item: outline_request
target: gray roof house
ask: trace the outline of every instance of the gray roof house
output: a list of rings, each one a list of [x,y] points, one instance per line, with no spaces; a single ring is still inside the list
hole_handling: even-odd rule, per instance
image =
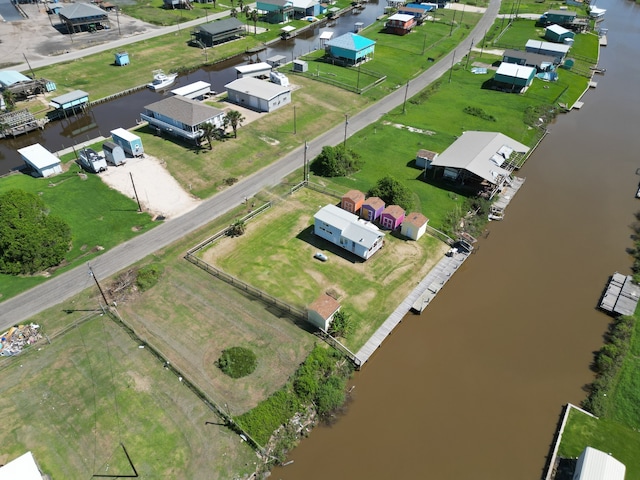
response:
[[[224,86],[228,93],[228,100],[239,105],[261,112],[270,112],[290,103],[291,103],[291,88],[282,86],[277,84],[251,77],[242,77]]]
[[[506,49],[503,54],[503,62],[526,66],[530,67],[534,67],[539,71],[546,71],[552,68],[556,62],[556,57],[532,52],[528,52],[512,49]]]
[[[209,123],[221,129],[226,114],[221,110],[181,96],[175,95],[149,105],[145,106],[145,112],[141,114],[141,118],[160,131],[165,132],[197,143],[203,134],[200,126],[205,123]]]
[[[191,43],[198,45],[208,47],[242,37],[245,33],[244,24],[236,18],[228,18],[196,26],[191,33]]]
[[[61,21],[66,27],[68,33],[76,33],[84,30],[93,31],[104,25],[109,26],[109,19],[107,13],[97,6],[86,3],[75,3],[59,10],[58,14]]]
[[[509,178],[510,171],[504,168],[512,155],[523,154],[529,151],[528,147],[499,132],[466,131],[448,148],[432,161],[432,167],[444,167],[444,174],[445,178],[457,179],[461,180],[472,179],[489,182],[491,184],[500,186]]]

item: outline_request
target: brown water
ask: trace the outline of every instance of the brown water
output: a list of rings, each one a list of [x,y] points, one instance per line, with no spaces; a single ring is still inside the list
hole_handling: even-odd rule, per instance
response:
[[[582,387],[593,379],[589,366],[610,318],[595,309],[608,278],[615,270],[628,273],[631,259],[624,250],[632,245],[629,227],[640,204],[634,197],[640,178],[634,174],[639,165],[640,137],[638,130],[640,94],[637,88],[640,8],[629,1],[618,0],[597,5],[606,9],[609,46],[603,49],[599,65],[607,69],[606,75],[594,77],[599,87],[587,93],[583,109],[561,117],[520,174],[528,179],[509,207],[504,221],[488,224],[488,237],[480,240],[478,253],[470,258],[421,316],[408,316],[354,380],[353,400],[346,414],[332,427],[319,427],[288,457],[295,463],[273,471],[272,479],[375,479],[420,478],[443,480],[489,479],[493,480],[540,479],[562,407],[566,402],[579,403],[585,396]]]

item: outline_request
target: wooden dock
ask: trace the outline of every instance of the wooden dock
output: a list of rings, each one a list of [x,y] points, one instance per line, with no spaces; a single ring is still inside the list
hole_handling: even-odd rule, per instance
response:
[[[464,252],[457,252],[449,256],[445,256],[424,278],[418,285],[391,314],[369,339],[365,344],[356,354],[358,360],[360,365],[364,365],[387,337],[402,320],[407,313],[412,309],[421,312],[435,296],[458,268],[468,257],[470,253]]]
[[[633,315],[640,298],[640,287],[633,282],[633,277],[629,275],[625,276],[617,272],[612,275],[612,276],[600,303],[600,308],[609,312],[620,315]]]
[[[607,46],[607,36],[605,35],[603,35],[599,37],[599,45],[602,46]]]

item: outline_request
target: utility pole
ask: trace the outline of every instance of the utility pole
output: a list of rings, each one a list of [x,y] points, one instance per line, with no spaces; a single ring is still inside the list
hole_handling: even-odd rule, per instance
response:
[[[452,63],[449,76],[448,83],[451,83],[452,74],[455,61],[455,58],[456,50],[454,50],[452,58]]]
[[[307,160],[307,156],[308,144],[306,140],[305,141],[304,150],[303,171],[303,180],[308,183],[309,175],[309,170]]]
[[[115,9],[116,10],[116,14],[118,29],[118,35],[121,36],[121,31],[119,19],[119,8],[117,5]]]
[[[137,203],[138,203],[138,211],[141,212],[142,212],[142,208],[140,203],[135,185],[132,174],[130,171],[130,177],[132,182],[133,188]]]
[[[294,135],[297,134],[296,117],[296,107],[294,104],[293,109],[293,130]]]
[[[485,33],[482,44],[481,43],[481,48],[480,57],[482,57],[483,53],[484,43],[486,40],[487,35],[488,31],[489,30],[485,30]]]
[[[403,105],[403,114],[407,113],[406,112],[406,105],[408,93],[409,87],[409,81],[407,81],[405,92],[404,100]]]
[[[345,114],[345,125],[344,136],[343,147],[346,151],[347,130],[348,122],[348,114]]]
[[[105,295],[105,294],[100,285],[90,265],[88,265],[89,271],[90,276],[93,278],[96,284],[105,303],[105,306],[108,307],[109,303]]]
[[[452,35],[453,28],[455,21],[456,10],[453,10],[453,18],[451,22],[451,26],[449,36],[453,36]]]
[[[460,21],[461,25],[462,24],[464,15],[465,9],[466,4],[464,3],[463,2],[463,7],[461,16]]]
[[[465,70],[467,70],[468,69],[469,61],[474,42],[474,39],[472,39],[469,50],[467,57],[467,61],[466,63]]]
[[[26,56],[23,51],[23,57],[24,57],[26,62],[28,65],[32,75],[33,80],[37,79],[36,78],[31,66]]]

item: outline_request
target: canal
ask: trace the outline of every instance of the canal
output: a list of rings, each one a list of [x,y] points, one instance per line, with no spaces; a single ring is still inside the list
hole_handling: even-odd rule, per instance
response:
[[[493,480],[540,479],[563,405],[568,402],[578,404],[585,396],[584,386],[594,378],[589,366],[611,319],[595,309],[609,276],[616,270],[627,274],[632,260],[624,250],[632,246],[630,227],[640,206],[634,197],[640,177],[636,176],[640,146],[637,123],[640,100],[636,79],[640,77],[637,48],[640,43],[640,7],[631,1],[607,1],[597,5],[607,9],[605,26],[609,28],[608,46],[601,50],[600,66],[606,68],[606,75],[594,77],[599,86],[584,96],[585,107],[558,118],[547,137],[520,172],[527,181],[509,207],[504,221],[490,224],[475,253],[420,316],[409,315],[351,382],[354,387],[347,411],[331,426],[317,427],[288,458],[293,464],[273,470],[272,479],[364,478],[368,479],[421,478],[444,480],[489,479]]]
[[[53,152],[102,136],[109,137],[111,130],[121,127],[130,128],[135,126],[145,106],[160,100],[163,96],[170,95],[170,90],[198,81],[205,81],[211,84],[212,91],[220,92],[224,91],[224,85],[236,79],[236,72],[234,67],[254,61],[263,61],[274,55],[284,55],[288,61],[320,48],[319,35],[325,31],[332,31],[335,37],[353,30],[356,22],[361,22],[365,25],[370,25],[383,13],[386,2],[379,0],[367,3],[362,12],[348,11],[329,24],[317,25],[295,37],[271,45],[267,49],[252,55],[241,55],[178,77],[177,82],[164,92],[155,92],[147,89],[133,93],[93,107],[86,113],[49,123],[44,130],[39,130],[14,138],[0,140],[0,175],[25,165],[16,150],[38,142]]]

